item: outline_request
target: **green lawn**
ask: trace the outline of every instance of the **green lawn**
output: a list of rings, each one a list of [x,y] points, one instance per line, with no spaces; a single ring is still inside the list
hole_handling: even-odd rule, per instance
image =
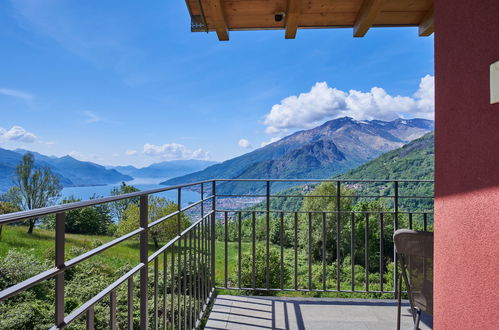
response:
[[[18,249],[26,251],[31,251],[39,259],[51,259],[54,255],[54,232],[42,229],[35,229],[33,234],[27,234],[27,227],[21,226],[4,226],[0,240],[0,258],[6,256],[8,249]],[[135,265],[139,263],[139,247],[138,240],[128,240],[106,250],[100,254],[92,257],[101,261],[105,261],[111,267],[118,268],[126,264]],[[114,239],[114,237],[106,236],[80,235],[76,234],[66,234],[65,249],[66,256],[73,257],[83,252],[89,250]],[[216,242],[216,278],[222,280],[224,275],[224,242]],[[237,243],[228,242],[228,266],[229,274],[234,273],[237,269]],[[242,253],[249,253],[252,244],[246,243],[242,243]],[[149,248],[149,255],[156,251],[154,244],[150,241]],[[163,257],[159,257],[159,264],[161,268]]]

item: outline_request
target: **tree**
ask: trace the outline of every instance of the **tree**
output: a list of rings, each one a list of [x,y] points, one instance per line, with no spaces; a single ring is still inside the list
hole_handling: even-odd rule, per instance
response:
[[[124,213],[127,208],[132,204],[139,205],[139,197],[130,198],[121,200],[111,203],[112,213],[115,218],[119,221],[121,221]],[[114,187],[111,191],[111,195],[116,196],[140,191],[139,189],[131,185],[128,185],[123,181],[119,187]]]
[[[65,232],[70,233],[92,235],[108,235],[112,234],[112,228],[113,224],[110,207],[107,203],[94,206],[71,210],[66,212],[65,223]],[[42,222],[43,227],[47,229],[55,229],[55,215],[51,215],[44,218]],[[61,204],[66,204],[81,201],[73,196],[71,196],[62,200]],[[101,196],[94,195],[89,199],[96,199]]]
[[[149,235],[153,240],[156,248],[159,248],[159,241],[168,241],[174,238],[178,232],[177,225],[178,223],[177,216],[174,216],[153,227],[149,231]],[[160,218],[176,212],[178,208],[177,204],[164,198],[150,197],[148,209],[149,222],[152,222]],[[132,204],[124,211],[122,220],[119,222],[116,234],[117,236],[121,236],[139,228],[140,208],[137,204]],[[190,225],[190,220],[188,216],[182,213],[180,217],[180,225],[182,231]]]
[[[42,168],[35,167],[34,161],[34,157],[32,153],[26,153],[19,164],[16,168],[16,175],[14,179],[14,187],[10,188],[8,194],[11,201],[21,210],[30,210],[45,207],[54,204],[59,197],[62,189],[58,178],[48,167]],[[29,219],[28,234],[31,234],[35,225],[39,220],[39,218]]]
[[[335,239],[336,235],[337,217],[337,200],[337,190],[336,185],[330,182],[326,182],[321,184],[304,198],[302,211],[310,212],[310,222],[311,228],[309,228],[309,214],[300,214],[299,219],[299,244],[302,249],[308,249],[309,243],[309,229],[311,232],[311,250],[313,259],[316,261],[322,260],[323,243],[325,245],[327,253],[326,258],[328,262],[336,260],[337,250]],[[340,226],[340,239],[344,237],[345,228],[348,224],[349,216],[347,213],[339,213]],[[350,211],[352,208],[352,198],[340,198],[340,211]],[[340,189],[340,196],[351,196],[356,193],[343,185]],[[326,232],[323,231],[323,213],[314,213],[324,211],[330,212],[325,214],[326,228]],[[340,244],[340,259],[345,253],[342,244]],[[309,197],[311,196],[326,196],[324,197]],[[325,243],[323,238],[326,238]]]
[[[19,209],[14,204],[7,202],[0,201],[0,215],[5,214],[11,213],[19,211]],[[1,238],[2,230],[2,226],[0,223],[0,240]]]

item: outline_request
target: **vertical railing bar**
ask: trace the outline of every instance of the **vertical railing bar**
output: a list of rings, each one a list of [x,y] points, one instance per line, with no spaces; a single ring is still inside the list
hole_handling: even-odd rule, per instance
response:
[[[133,280],[133,276],[128,277],[128,282],[127,303],[127,328],[130,330],[134,329],[133,328],[133,321],[134,323],[133,316],[133,298],[134,300],[133,289],[134,284]]]
[[[411,229],[412,231],[413,227],[413,213],[409,213],[409,229]]]
[[[207,253],[208,243],[207,245],[208,239],[208,232],[207,227],[206,220],[203,220],[203,228],[202,226],[203,237],[202,241],[203,247],[202,246],[203,270],[204,273],[203,278],[203,304],[205,304],[209,282],[208,279],[209,273],[207,265]]]
[[[181,268],[182,270],[182,275],[185,271],[185,267],[183,270],[181,265],[182,249],[182,239],[178,239],[178,246],[179,249],[178,254],[178,288],[177,292],[178,312],[178,328],[181,329],[182,319],[180,318],[184,317],[185,310],[182,311],[181,299],[182,289],[182,283]],[[177,235],[181,235],[180,234],[182,230],[181,225],[181,211],[182,207],[181,205],[182,199],[182,195],[181,186],[177,190],[177,205],[178,209],[177,220]]]
[[[337,291],[340,291],[341,276],[340,247],[340,231],[341,213],[340,215],[341,207],[341,182],[337,180],[336,195],[336,259],[337,279],[336,283]]]
[[[255,279],[255,261],[256,243],[256,230],[255,226],[256,218],[256,214],[253,210],[252,215],[252,287],[254,290],[256,286]]]
[[[194,246],[193,257],[193,271],[194,279],[193,283],[194,287],[193,286],[194,300],[194,307],[193,305],[194,313],[194,325],[196,324],[198,316],[199,301],[198,292],[198,260],[197,256],[198,250],[198,243],[197,227],[196,225],[193,229],[193,242]]]
[[[177,323],[178,329],[181,329],[182,319],[182,306],[181,302],[182,284],[182,278],[181,274],[182,268],[181,262],[182,250],[182,239],[178,239],[177,252],[177,310],[178,308]]]
[[[225,231],[224,236],[224,287],[227,288],[228,286],[228,236],[228,212],[224,212],[224,227]]]
[[[215,251],[216,243],[215,245],[216,235],[215,226],[211,227],[210,224],[208,222],[208,226],[209,230],[211,228],[210,237],[212,243],[210,244],[208,257],[210,265],[210,273],[216,274],[215,273],[215,260],[211,257],[214,255]],[[210,286],[208,290],[207,295],[209,298],[210,293],[215,286],[215,285],[210,279]],[[213,276],[209,278],[214,278],[214,276]]]
[[[426,233],[427,229],[427,213],[425,213],[427,212],[423,213],[423,231],[425,231]]]
[[[242,220],[242,215],[240,211],[238,214],[238,288],[241,288],[241,246]]]
[[[202,233],[203,231],[202,249],[203,269],[204,273],[203,278],[203,300],[202,305],[203,303],[203,309],[206,303],[207,294],[210,283],[210,268],[208,264],[209,260],[208,249],[210,245],[209,235],[210,229],[209,223],[206,218],[203,222]]]
[[[213,211],[211,223],[211,244],[210,265],[211,277],[210,275],[211,283],[211,287],[214,287],[216,283],[215,280],[215,275],[216,253],[216,248],[215,244],[216,236],[215,230],[216,230],[215,226],[216,216],[215,218],[216,212],[215,214],[216,208],[216,181],[214,180],[212,184],[212,191],[213,199],[212,201]]]
[[[283,289],[284,287],[284,248],[283,244],[284,234],[283,236],[284,228],[284,214],[285,213],[281,212],[280,219],[280,288]]]
[[[202,252],[201,248],[202,244],[202,228],[203,222],[200,222],[198,226],[198,257],[197,255],[198,261],[198,278],[199,286],[198,291],[199,307],[202,311],[202,302],[203,282],[203,269],[202,260],[203,262],[202,256]]]
[[[197,227],[196,232],[196,241],[197,251],[196,255],[197,273],[197,297],[198,303],[197,305],[200,312],[202,308],[201,300],[202,302],[202,268],[201,247],[201,234],[202,222],[200,222]]]
[[[140,271],[140,329],[147,329],[148,325],[148,195],[140,195],[140,226],[143,230],[140,234],[140,262],[144,265]]]
[[[56,237],[55,242],[55,267],[60,268],[64,267],[65,257],[64,250],[65,252],[65,213],[56,213],[56,229],[55,233]],[[63,271],[55,276],[55,325],[58,327],[62,327],[64,324],[64,300],[65,296],[64,279],[64,271]]]
[[[211,228],[209,222],[207,222],[206,228],[207,232],[206,236],[207,240],[206,251],[206,263],[208,266],[208,273],[210,273],[211,267],[211,257],[210,259],[211,254],[211,250],[212,244],[210,244],[212,241],[213,235],[212,237]],[[206,290],[206,300],[209,296],[210,288],[212,287],[211,280],[210,281],[211,276],[208,276]]]
[[[393,222],[394,232],[398,229],[399,225],[398,219],[399,209],[399,183],[398,181],[394,181],[394,217]],[[396,285],[398,282],[398,273],[399,275],[398,266],[398,258],[394,243],[393,244],[393,249],[394,271],[393,277],[394,281],[394,298],[397,298],[398,294],[398,286]]]
[[[299,213],[295,212],[294,217],[294,287],[296,291],[298,288],[298,248],[297,250],[298,244],[298,214]]]
[[[269,267],[270,241],[270,188],[270,181],[267,180],[266,183],[266,288],[269,289],[270,287],[270,271]]]
[[[175,244],[173,244],[171,248],[171,319],[170,321],[172,329],[174,328],[175,324]]]
[[[202,203],[201,201],[200,211],[201,215],[201,219],[204,218],[204,200],[203,202],[204,198],[204,183],[201,183],[200,191],[201,197],[200,196]]]
[[[312,291],[312,213],[309,212],[308,215],[308,289]]]
[[[365,218],[365,252],[365,286],[366,286],[365,290],[369,293],[369,213],[366,213]]]
[[[198,224],[197,234],[198,240],[197,244],[198,248],[197,258],[198,268],[198,286],[199,284],[198,291],[199,309],[202,310],[202,300],[203,280],[202,276],[203,276],[202,254],[201,245],[202,247],[202,229],[203,221]]]
[[[206,275],[207,275],[205,263],[205,228],[206,224],[205,223],[205,219],[203,219],[201,223],[200,230],[200,255],[201,277],[201,306],[204,306],[205,298]]]
[[[92,306],[87,310],[86,315],[86,329],[89,330],[94,330],[95,326],[95,318],[94,307]]]
[[[380,238],[379,242],[380,254],[379,264],[380,270],[380,291],[383,292],[383,287],[384,263],[384,248],[383,244],[384,236],[384,213],[380,212]]]
[[[181,231],[182,233],[181,222],[181,211],[182,207],[181,205],[182,195],[181,188],[180,186],[177,190],[177,205],[178,209],[177,220],[177,235],[180,235]]]
[[[207,258],[208,268],[211,275],[212,265],[212,257],[211,259],[214,244],[211,243],[216,241],[215,240],[215,235],[214,235],[209,222],[207,222],[207,235],[208,239],[207,250]],[[208,276],[208,280],[209,286],[208,284],[206,295],[208,299],[209,295],[209,294],[212,287],[214,287],[211,280],[212,276]]]
[[[116,290],[112,290],[110,293],[110,328],[111,330],[115,330],[117,329],[116,312]]]
[[[355,252],[354,248],[355,242],[355,212],[352,212],[351,217],[351,238],[350,236],[351,242],[351,252],[350,250],[351,258],[351,290],[355,292]]]
[[[325,292],[326,289],[326,236],[327,238],[326,231],[326,213],[322,213],[322,229],[323,233],[322,238],[322,287]]]
[[[163,254],[163,329],[166,330],[167,328],[167,277],[168,265],[167,250],[165,250]]]
[[[157,330],[159,326],[158,323],[158,273],[159,275],[158,268],[158,258],[155,258],[153,263],[154,267],[154,275],[153,292],[154,296],[153,301],[154,306],[153,321],[153,329]]]
[[[192,299],[193,287],[192,274],[193,276],[192,253],[192,229],[188,234],[189,245],[188,260],[188,296],[189,296],[188,300],[188,304],[189,318],[188,325],[189,329],[192,329],[193,327]]]
[[[188,247],[187,246],[187,235],[185,235],[184,238],[184,247],[183,252],[184,256],[183,267],[183,307],[184,315],[183,313],[184,321],[184,328],[187,329],[187,320],[188,316],[187,305],[186,303],[187,301],[187,252]]]

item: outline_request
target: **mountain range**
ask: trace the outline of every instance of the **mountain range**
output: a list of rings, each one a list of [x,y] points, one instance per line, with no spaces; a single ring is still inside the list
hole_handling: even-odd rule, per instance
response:
[[[220,163],[198,160],[180,160],[163,162],[140,168],[129,166],[106,167],[90,162],[80,161],[70,156],[59,157],[47,156],[34,152],[36,167],[49,167],[59,178],[62,186],[81,186],[110,184],[140,178],[169,179],[161,183],[165,185],[173,185],[211,179],[245,179],[328,178],[341,174],[368,162],[382,154],[401,147],[409,142],[421,137],[434,129],[433,121],[422,119],[383,121],[378,120],[358,121],[348,117],[329,121],[315,128],[296,132],[277,141],[243,155]],[[0,148],[0,192],[5,191],[11,186],[16,167],[27,150],[18,149],[13,151]],[[221,194],[243,194],[260,193],[264,191],[264,184],[252,182],[244,183],[225,182],[217,184],[217,192]],[[383,169],[374,172],[371,167],[366,175],[378,178],[381,174],[386,175]],[[287,188],[293,184],[277,183],[272,185],[272,191]],[[414,171],[409,175],[414,178]]]
[[[330,179],[377,180],[434,180],[434,133],[431,132],[401,147],[383,154],[376,158],[345,173],[333,177]],[[382,194],[386,196],[394,196],[394,185],[381,182],[369,183],[350,183],[346,182],[347,185],[356,190],[356,195],[373,196]],[[433,196],[433,184],[429,183],[405,182],[399,182],[399,196]],[[399,205],[401,210],[431,210],[433,206],[433,199],[400,198]],[[297,211],[302,209],[303,198],[274,198],[270,201],[272,210],[290,210]],[[306,184],[286,189],[279,194],[283,195],[305,195],[314,189],[318,184]],[[266,208],[263,202],[253,206],[254,211]],[[366,197],[367,202],[373,200]],[[383,201],[388,202],[390,198]]]
[[[130,165],[128,166],[122,166],[108,167],[108,168],[117,170],[121,173],[128,175],[134,178],[158,178],[163,179],[175,177],[202,170],[217,163],[213,161],[195,160],[175,160],[171,161],[166,161],[158,163],[155,163],[146,167],[138,168]]]
[[[167,180],[161,183],[167,185],[173,185],[199,181],[215,178],[222,179],[291,178],[328,178],[347,171],[367,162],[384,153],[401,147],[409,142],[422,136],[434,130],[434,121],[422,119],[399,119],[391,121],[372,120],[368,121],[358,121],[348,117],[329,121],[317,127],[297,132],[283,138],[278,141],[243,155],[209,167],[204,170]],[[245,184],[230,182],[217,184],[217,192],[224,194],[261,193],[265,186],[261,183],[249,183]],[[273,191],[285,188],[291,184],[278,183],[273,185]]]
[[[81,186],[91,186],[112,184],[124,181],[130,181],[136,178],[148,178],[165,179],[190,173],[202,170],[216,163],[212,161],[196,160],[183,160],[167,161],[153,164],[143,168],[139,168],[132,166],[125,166],[107,167],[91,162],[81,161],[69,156],[58,157],[52,156],[48,156],[35,152],[23,149],[9,150],[0,148],[0,192],[5,192],[12,186],[16,168],[25,153],[30,152],[35,156],[35,167],[48,167],[58,177],[60,182],[64,187]]]
[[[0,191],[6,192],[13,184],[12,180],[15,174],[16,167],[19,163],[26,152],[31,152],[35,158],[35,167],[48,167],[59,179],[60,183],[64,186],[81,186],[102,185],[124,181],[129,181],[134,179],[115,170],[107,169],[103,166],[90,162],[80,161],[70,156],[57,157],[53,156],[46,156],[39,153],[29,151],[21,149],[12,150],[8,150],[0,148]]]

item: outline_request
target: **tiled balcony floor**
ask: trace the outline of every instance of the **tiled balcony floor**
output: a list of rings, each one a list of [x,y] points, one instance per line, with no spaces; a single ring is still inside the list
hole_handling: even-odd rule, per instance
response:
[[[397,308],[396,301],[392,300],[337,299],[325,298],[265,297],[256,297],[219,295],[216,300],[205,329],[317,329],[374,329],[378,330],[396,329],[396,318]],[[408,303],[405,303],[402,308],[402,324],[401,329],[414,329]],[[420,329],[431,329],[431,320],[424,318],[420,325]]]

